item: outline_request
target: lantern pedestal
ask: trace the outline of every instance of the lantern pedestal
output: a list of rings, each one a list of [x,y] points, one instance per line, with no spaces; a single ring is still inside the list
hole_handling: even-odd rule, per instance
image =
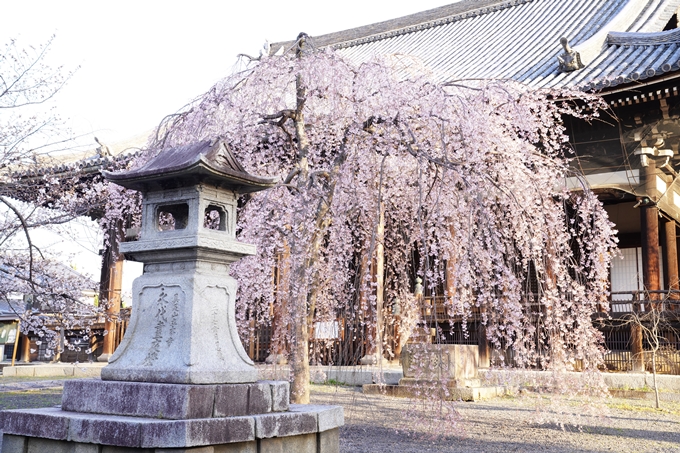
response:
[[[198,384],[247,383],[257,381],[257,371],[243,348],[238,336],[234,313],[234,300],[236,292],[236,281],[228,275],[228,265],[197,261],[182,263],[162,263],[146,265],[147,271],[133,283],[133,291],[137,296],[128,329],[121,344],[100,374],[103,380]]]

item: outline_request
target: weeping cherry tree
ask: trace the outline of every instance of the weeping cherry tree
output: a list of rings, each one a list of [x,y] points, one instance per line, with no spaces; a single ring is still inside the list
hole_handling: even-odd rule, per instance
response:
[[[420,256],[416,271],[433,291],[447,278],[442,262],[452,265],[444,303],[450,316],[469,317],[474,309],[481,312],[490,343],[512,349],[518,365],[562,370],[578,359],[586,369],[596,369],[602,361],[602,338],[591,322],[591,313],[606,308],[609,263],[615,248],[614,232],[600,203],[587,188],[573,193],[565,188],[565,178],[573,176],[562,118],[568,114],[587,119],[602,105],[596,97],[568,91],[534,90],[514,82],[483,80],[437,83],[417,61],[404,56],[381,57],[358,65],[331,51],[304,51],[306,36],[301,34],[293,53],[262,58],[246,70],[223,79],[186,111],[168,118],[159,129],[152,153],[198,140],[223,138],[251,174],[279,176],[276,188],[243,199],[239,222],[240,240],[258,245],[258,253],[235,264],[231,270],[240,283],[237,313],[243,331],[248,328],[247,315],[255,313],[266,318],[275,299],[284,312],[280,325],[291,326],[284,334],[290,348],[293,401],[309,402],[309,329],[313,322],[334,319],[338,312],[352,306],[352,313],[364,313],[386,300],[400,301],[405,320],[419,316],[411,294],[412,255]],[[380,249],[384,259],[382,294],[378,294],[370,263]],[[275,289],[271,271],[275,266],[286,268],[286,281]],[[529,279],[539,282],[537,292],[528,293]],[[356,256],[368,256],[369,265],[357,264]],[[527,315],[536,306],[541,307],[537,316]],[[371,341],[380,342],[379,329]]]

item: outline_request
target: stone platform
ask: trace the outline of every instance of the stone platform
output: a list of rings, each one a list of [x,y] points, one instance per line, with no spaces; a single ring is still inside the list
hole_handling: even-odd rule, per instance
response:
[[[304,453],[337,452],[339,448],[338,428],[344,421],[342,407],[333,406],[289,405],[289,383],[282,381],[263,381],[247,384],[190,385],[87,380],[65,381],[61,407],[2,411],[3,444],[1,453],[164,453],[299,452]]]
[[[389,385],[371,384],[363,385],[362,389],[364,394],[370,394],[409,398],[421,398],[428,397],[432,393],[423,389],[428,388],[434,389],[431,391],[438,393],[441,398],[451,401],[467,401],[471,402],[498,397],[506,394],[506,389],[502,386],[481,386],[465,387],[453,385],[447,386],[446,393],[441,388],[434,390],[438,384],[430,382],[418,382],[417,384],[412,382],[400,382],[399,385]]]
[[[455,401],[477,401],[504,395],[506,391],[504,386],[484,385],[478,375],[479,354],[477,345],[437,344],[414,343],[406,345],[402,351],[403,378],[399,380],[398,385],[383,385],[375,384],[363,386],[363,392],[369,394],[382,394],[390,396],[416,398],[428,398],[432,396],[446,400]]]

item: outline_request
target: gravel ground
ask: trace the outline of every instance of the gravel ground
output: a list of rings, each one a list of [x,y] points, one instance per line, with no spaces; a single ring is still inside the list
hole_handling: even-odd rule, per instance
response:
[[[680,452],[680,403],[662,403],[663,410],[653,410],[653,402],[627,399],[609,399],[597,416],[582,418],[580,429],[567,425],[563,429],[553,423],[541,422],[540,417],[546,411],[536,411],[537,400],[532,398],[500,398],[483,402],[455,404],[458,422],[435,421],[418,425],[408,415],[413,408],[412,402],[407,399],[362,394],[359,388],[315,385],[312,389],[312,404],[342,405],[345,412],[345,423],[340,432],[340,451],[344,453],[387,453],[454,452],[458,453],[499,452]],[[0,382],[0,409],[6,409],[53,406],[60,404],[62,380],[31,380],[2,378]],[[572,404],[572,410],[579,406]],[[448,431],[449,435],[440,435]]]
[[[421,452],[454,452],[458,453],[487,452],[680,452],[680,403],[664,403],[661,411],[654,410],[651,401],[611,399],[598,411],[598,415],[582,418],[580,429],[570,426],[561,427],[539,420],[546,411],[536,411],[537,400],[533,398],[500,398],[482,402],[454,404],[461,420],[453,429],[454,435],[434,437],[412,422],[405,422],[412,403],[405,399],[363,394],[355,388],[314,386],[311,402],[318,404],[339,404],[345,408],[345,425],[340,432],[340,451],[349,453],[388,452],[410,453]],[[425,426],[437,432],[444,432],[443,422],[433,422]],[[573,404],[571,410],[579,409],[579,405]],[[405,423],[411,432],[404,431]]]

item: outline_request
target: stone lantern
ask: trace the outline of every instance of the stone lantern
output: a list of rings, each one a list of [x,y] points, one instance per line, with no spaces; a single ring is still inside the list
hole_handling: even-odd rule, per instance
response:
[[[236,281],[228,274],[230,263],[255,252],[254,246],[238,242],[235,237],[237,196],[271,187],[275,181],[247,174],[222,141],[205,141],[164,151],[143,166],[127,172],[104,174],[108,180],[143,193],[142,229],[137,241],[120,244],[126,258],[144,262],[144,273],[133,283],[133,306],[131,320],[124,339],[102,372],[102,380],[81,379],[65,381],[61,408],[2,411],[3,453],[68,451],[126,453],[294,451],[316,453],[337,453],[339,449],[339,428],[343,423],[342,407],[290,405],[288,381],[258,381],[256,368],[244,351],[236,329],[234,307]]]
[[[107,179],[124,187],[140,191],[143,199],[142,227],[138,241],[122,243],[120,249],[127,259],[144,262],[144,273],[133,284],[133,310],[129,326],[122,342],[101,373],[103,380],[208,384],[256,381],[256,371],[240,342],[235,322],[234,309],[236,282],[228,273],[230,264],[243,256],[255,254],[255,246],[236,241],[236,207],[239,194],[263,190],[273,185],[273,180],[247,174],[230,152],[225,143],[205,141],[164,152],[138,169],[120,173],[104,173]]]

